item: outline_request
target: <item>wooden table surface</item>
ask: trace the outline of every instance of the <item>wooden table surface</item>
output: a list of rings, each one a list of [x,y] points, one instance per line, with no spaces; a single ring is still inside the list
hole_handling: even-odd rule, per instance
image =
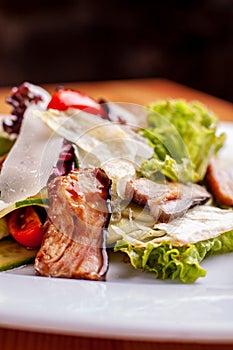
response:
[[[123,80],[115,81],[93,82],[86,82],[63,84],[62,85],[85,92],[95,98],[106,98],[107,101],[135,103],[144,105],[160,98],[184,98],[188,100],[198,100],[204,103],[219,116],[219,119],[233,121],[233,104],[230,103],[196,90],[187,87],[164,79],[146,79],[144,80]],[[5,88],[0,88],[0,113],[4,113],[10,110],[5,102],[5,98],[9,95],[10,87]],[[49,85],[45,87],[51,92],[60,84],[55,85]]]
[[[138,349],[149,350],[153,349],[162,350],[190,350],[194,349],[201,350],[214,350],[218,349],[225,350],[233,348],[233,344],[210,344],[195,342],[196,343],[160,342],[137,342],[133,340],[113,339],[100,339],[70,336],[59,334],[50,334],[27,331],[6,329],[1,328],[0,331],[0,350],[35,350],[39,349],[48,350],[80,349],[133,350]],[[203,93],[169,81],[160,79],[148,79],[146,80],[136,80],[118,81],[65,84],[70,87],[78,89],[85,92],[93,97],[97,98],[101,97],[111,101],[122,102],[128,102],[142,104],[146,104],[160,98],[184,98],[188,100],[198,100],[203,102],[214,112],[218,115],[221,120],[233,121],[233,105],[230,103]],[[6,113],[10,110],[5,103],[5,99],[9,94],[11,88],[0,88],[0,113]],[[55,86],[48,85],[48,90],[53,91]],[[1,308],[0,310],[0,318],[1,316]]]

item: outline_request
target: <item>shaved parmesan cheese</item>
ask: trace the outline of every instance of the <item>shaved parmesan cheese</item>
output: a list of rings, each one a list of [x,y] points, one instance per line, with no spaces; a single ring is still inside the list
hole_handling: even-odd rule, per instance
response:
[[[142,127],[146,127],[147,123],[148,109],[143,106],[137,104],[125,102],[108,102],[103,104],[108,111],[108,115],[111,121],[113,122],[117,122],[119,123],[121,121],[133,127],[134,128]]]
[[[122,160],[116,159],[118,160],[113,160],[103,164],[102,167],[104,169],[108,176],[116,186],[116,187],[113,186],[112,190],[116,192],[119,197],[123,199],[125,198],[125,191],[127,182],[136,177],[136,172],[135,168],[133,164],[126,160]]]
[[[226,210],[215,207],[209,206],[198,206],[188,211],[185,215],[179,218],[173,220],[168,223],[161,223],[154,225],[153,229],[156,230],[162,231],[167,234],[162,240],[170,241],[176,245],[182,245],[194,243],[201,241],[207,240],[218,236],[229,231],[233,230],[233,210]]]
[[[1,200],[10,203],[22,200],[26,198],[34,195],[40,191],[45,186],[54,166],[57,161],[62,144],[63,138],[54,133],[40,120],[36,118],[33,118],[32,113],[39,105],[32,105],[25,111],[20,133],[16,141],[3,165],[0,177],[0,182]]]
[[[122,129],[119,123],[113,123],[107,120],[105,120],[95,115],[72,109],[65,112],[61,112],[53,110],[45,111],[35,111],[35,116],[40,118],[53,130],[60,135],[77,145],[81,150],[80,154],[82,158],[81,166],[91,166],[102,167],[103,164],[117,159],[126,160],[135,163],[135,167],[141,164],[142,159],[149,158],[153,155],[153,149],[146,143],[134,138]]]
[[[189,210],[182,217],[171,220],[169,223],[158,223],[153,225],[150,219],[149,220],[145,219],[145,215],[150,217],[146,209],[141,207],[140,215],[142,214],[141,220],[138,216],[132,220],[122,217],[119,222],[114,223],[111,219],[108,234],[108,243],[114,243],[117,234],[117,239],[124,239],[135,246],[140,247],[145,247],[148,242],[159,244],[163,242],[169,242],[175,246],[184,246],[188,244],[194,244],[198,242],[218,237],[222,234],[233,230],[233,210],[222,209],[215,207],[205,205],[201,205]],[[133,208],[133,214],[135,209]]]

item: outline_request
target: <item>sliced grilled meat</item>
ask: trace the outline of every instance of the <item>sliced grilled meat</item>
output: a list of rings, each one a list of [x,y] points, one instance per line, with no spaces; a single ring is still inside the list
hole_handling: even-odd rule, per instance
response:
[[[227,172],[227,171],[223,170],[217,162],[217,160],[213,158],[210,163],[207,169],[206,177],[205,178],[207,186],[209,190],[212,194],[217,203],[224,206],[233,206],[233,180]]]
[[[125,195],[127,200],[131,200],[138,205],[147,205],[149,208],[151,213],[157,221],[166,222],[174,218],[182,215],[190,208],[196,205],[205,204],[212,196],[207,192],[205,188],[196,184],[188,185],[177,183],[168,183],[164,184],[156,183],[146,178],[141,178],[136,180],[132,180],[127,183]]]
[[[45,233],[42,245],[35,259],[35,269],[37,273],[44,276],[98,280],[103,278],[107,270],[108,265],[104,234],[104,229],[108,222],[109,216],[107,202],[110,184],[110,181],[104,171],[99,169],[75,169],[65,176],[58,176],[51,181],[48,186],[48,191],[50,202],[51,203],[48,212],[48,218],[45,225]]]

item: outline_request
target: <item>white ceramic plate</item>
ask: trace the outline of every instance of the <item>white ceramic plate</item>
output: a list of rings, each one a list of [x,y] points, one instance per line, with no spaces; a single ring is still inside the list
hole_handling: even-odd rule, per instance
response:
[[[124,262],[122,254],[110,254],[110,265],[107,277],[107,282],[97,282],[46,278],[34,276],[32,266],[0,274],[0,326],[21,329],[96,337],[149,340],[207,341],[216,342],[233,341],[233,253],[209,258],[201,264],[207,271],[207,277],[199,279],[194,285],[186,285],[175,282],[156,281],[153,274],[137,271]],[[233,142],[233,123],[222,123],[220,129],[227,132],[228,140],[221,155],[223,160],[233,167],[233,158],[232,154]]]

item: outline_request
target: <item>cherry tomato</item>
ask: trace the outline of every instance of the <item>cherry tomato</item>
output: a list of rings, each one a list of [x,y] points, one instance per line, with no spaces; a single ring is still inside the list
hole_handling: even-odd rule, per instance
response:
[[[52,96],[51,100],[48,105],[47,109],[56,109],[60,111],[64,111],[71,107],[76,109],[85,110],[85,111],[93,114],[98,115],[104,116],[105,114],[104,110],[103,110],[102,106],[93,99],[87,95],[78,91],[77,91],[70,89],[59,89],[59,90],[55,92]]]
[[[42,224],[38,215],[36,211],[32,206],[27,206],[29,207],[24,207],[17,209],[10,213],[7,217],[7,224],[8,230],[17,242],[24,246],[31,248],[36,248],[40,246],[42,241],[43,235],[43,231]]]

